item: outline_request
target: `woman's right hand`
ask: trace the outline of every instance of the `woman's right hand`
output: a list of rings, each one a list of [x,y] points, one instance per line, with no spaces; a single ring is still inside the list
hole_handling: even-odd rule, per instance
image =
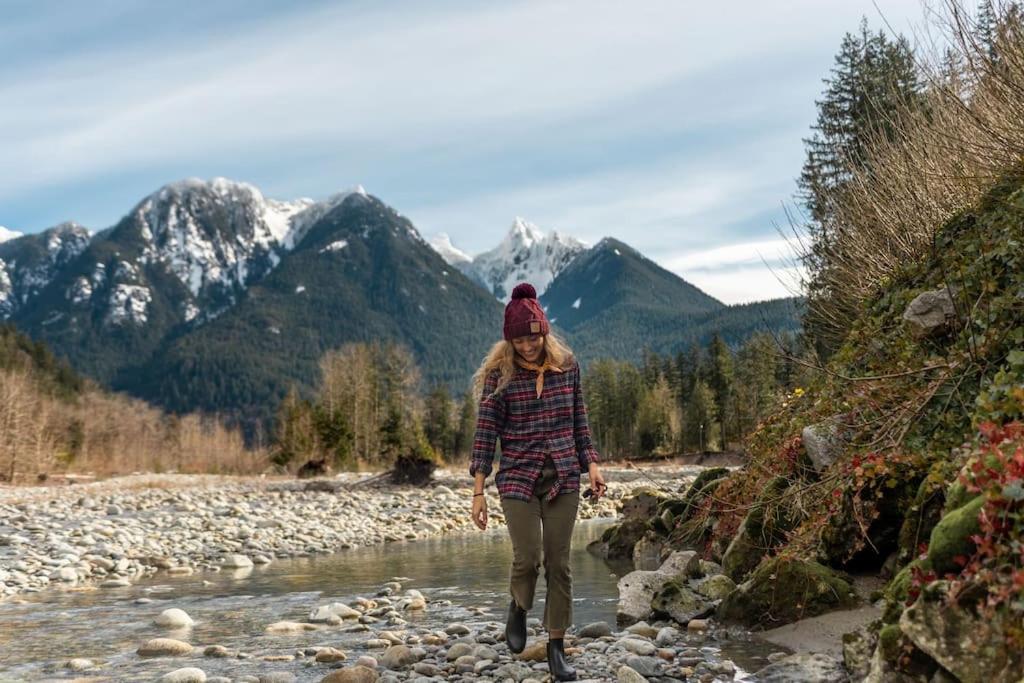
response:
[[[486,530],[488,516],[487,503],[484,495],[479,495],[472,498],[472,511],[471,516],[473,521],[479,529]]]

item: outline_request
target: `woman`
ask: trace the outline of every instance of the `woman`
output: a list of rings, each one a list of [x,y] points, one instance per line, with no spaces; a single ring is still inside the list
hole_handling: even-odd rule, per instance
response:
[[[503,340],[495,344],[474,376],[474,395],[481,397],[469,473],[475,478],[471,518],[480,529],[487,529],[487,504],[483,493],[486,477],[491,473],[496,439],[501,438],[500,466],[495,478],[513,547],[513,562],[510,575],[511,600],[506,623],[506,642],[512,653],[522,652],[526,642],[526,615],[532,606],[542,555],[547,587],[543,624],[548,633],[547,660],[554,680],[576,680],[576,673],[565,659],[564,632],[572,622],[571,536],[579,504],[581,471],[587,470],[595,503],[606,489],[591,438],[581,387],[579,366],[568,347],[550,332],[548,322],[530,283],[516,285],[505,311]]]

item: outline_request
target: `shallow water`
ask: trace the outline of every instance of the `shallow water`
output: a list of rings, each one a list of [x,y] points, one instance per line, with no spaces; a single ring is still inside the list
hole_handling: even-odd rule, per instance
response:
[[[95,675],[111,676],[114,680],[153,680],[177,667],[198,666],[209,675],[238,676],[278,670],[292,671],[302,680],[317,681],[328,671],[325,665],[308,666],[304,661],[265,662],[261,656],[291,654],[300,648],[327,644],[347,652],[351,661],[367,651],[363,644],[374,632],[342,633],[340,627],[292,635],[266,635],[263,628],[276,620],[306,621],[313,606],[334,601],[348,602],[359,596],[371,597],[391,577],[405,577],[403,588],[417,588],[430,600],[451,600],[451,605],[429,604],[427,611],[409,613],[409,624],[441,629],[453,622],[503,621],[508,599],[508,575],[512,551],[505,528],[353,549],[327,556],[286,559],[245,570],[197,573],[183,578],[160,574],[124,588],[49,591],[21,596],[25,601],[0,603],[0,680],[30,680]],[[597,538],[612,519],[578,521],[573,539],[574,624],[603,620],[615,625],[618,577],[629,567],[615,568],[584,551],[587,543]],[[729,658],[748,671],[759,667],[776,647],[739,635],[739,639],[722,643],[693,642],[695,646],[712,644],[723,648],[721,658]],[[143,642],[154,637],[175,637],[198,647],[190,656],[146,659],[134,653]],[[151,622],[164,608],[182,607],[197,623],[191,629],[172,631],[157,627]],[[202,657],[202,648],[214,643],[256,655],[251,659],[218,659]],[[103,665],[78,674],[60,668],[64,662],[73,657],[86,657]],[[541,617],[545,589],[542,575],[531,617]],[[491,608],[490,616],[481,616],[469,610],[473,607]],[[135,604],[139,597],[152,598],[152,604]]]

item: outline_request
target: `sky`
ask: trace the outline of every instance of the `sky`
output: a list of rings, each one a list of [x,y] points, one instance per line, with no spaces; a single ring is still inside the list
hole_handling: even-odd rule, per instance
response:
[[[223,177],[254,183],[268,198],[320,198],[359,184],[409,218],[427,239],[445,231],[458,248],[473,255],[496,246],[517,217],[591,243],[613,236],[728,304],[796,294],[798,284],[787,220],[816,106],[842,37],[866,16],[873,30],[887,26],[911,36],[924,17],[920,0],[738,0],[730,2],[577,0],[277,2],[266,0],[179,0],[175,2],[0,0],[0,225],[28,234],[70,219],[96,230],[112,225],[144,197],[174,179]]]

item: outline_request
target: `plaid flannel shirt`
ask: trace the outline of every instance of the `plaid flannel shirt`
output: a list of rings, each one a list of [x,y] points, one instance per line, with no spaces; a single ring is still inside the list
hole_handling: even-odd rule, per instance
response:
[[[491,473],[496,441],[500,437],[501,449],[500,465],[495,480],[501,498],[530,499],[547,455],[551,457],[559,476],[546,496],[549,501],[560,493],[580,490],[580,472],[586,470],[591,462],[599,462],[598,454],[592,442],[580,380],[579,364],[574,360],[571,368],[561,373],[546,372],[541,398],[536,397],[536,372],[517,366],[510,382],[500,394],[492,397],[499,375],[495,370],[486,378],[480,402],[469,472],[472,477],[478,470],[487,476]]]

